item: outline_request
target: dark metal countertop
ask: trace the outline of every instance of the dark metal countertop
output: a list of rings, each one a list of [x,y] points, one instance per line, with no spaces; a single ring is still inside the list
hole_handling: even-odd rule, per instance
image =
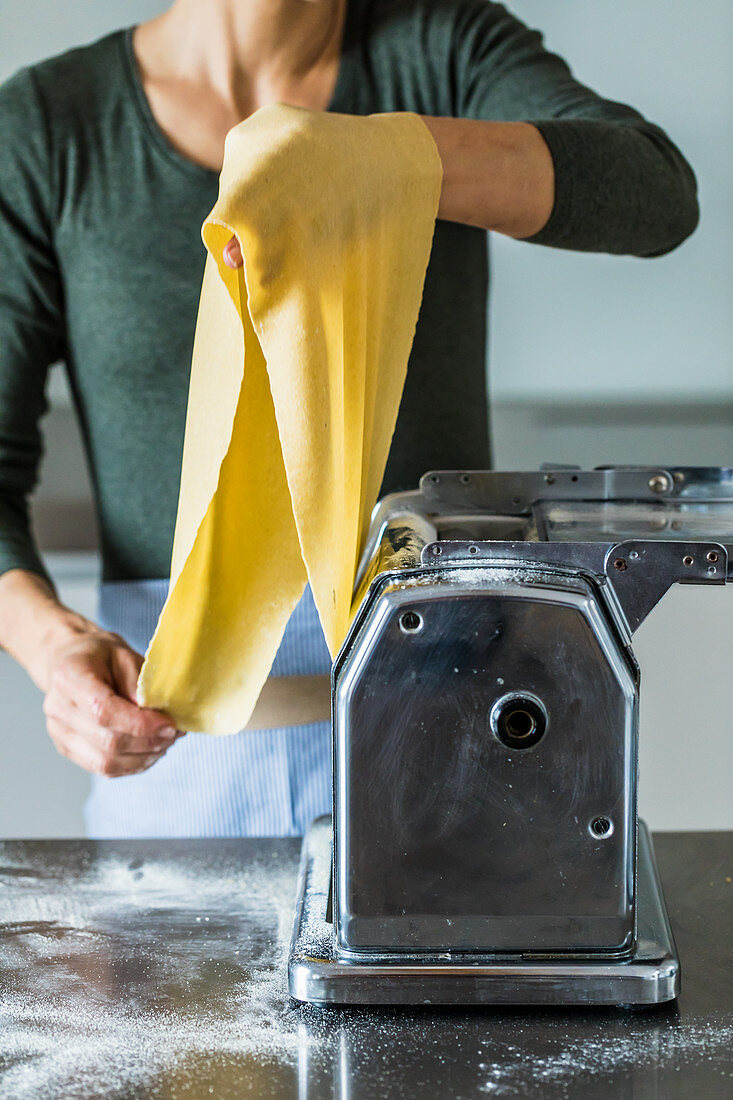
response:
[[[677,1004],[659,1009],[574,1011],[480,1010],[318,1010],[292,1004],[286,995],[284,966],[294,897],[299,844],[296,840],[85,841],[9,842],[0,845],[0,1096],[20,1100],[122,1100],[231,1100],[237,1096],[294,1100],[399,1100],[403,1098],[538,1097],[730,1100],[733,1091],[733,836],[724,832],[658,835],[655,847],[683,967],[683,993]]]

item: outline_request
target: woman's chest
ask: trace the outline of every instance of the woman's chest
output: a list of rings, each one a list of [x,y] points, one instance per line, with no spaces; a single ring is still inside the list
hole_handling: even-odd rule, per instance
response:
[[[216,175],[186,170],[123,130],[120,134],[70,150],[62,179],[61,208],[55,240],[63,284],[70,354],[80,370],[113,372],[125,368],[131,354],[148,361],[176,362],[182,356],[187,369],[206,254],[199,228],[216,200]]]

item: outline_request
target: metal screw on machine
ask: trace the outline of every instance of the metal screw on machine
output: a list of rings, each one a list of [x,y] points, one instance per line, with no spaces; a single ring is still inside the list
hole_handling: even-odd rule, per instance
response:
[[[417,612],[409,610],[405,612],[400,616],[399,623],[400,630],[405,634],[415,634],[421,631],[424,623],[422,616]]]
[[[609,837],[613,834],[613,823],[611,819],[605,816],[599,816],[592,820],[589,826],[589,830],[594,837],[598,839],[605,839]]]
[[[669,477],[663,474],[656,474],[650,478],[648,484],[650,491],[657,494],[661,494],[670,491],[673,487]]]

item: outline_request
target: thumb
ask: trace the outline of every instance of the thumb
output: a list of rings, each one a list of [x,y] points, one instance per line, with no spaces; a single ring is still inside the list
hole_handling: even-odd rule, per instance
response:
[[[112,649],[110,663],[115,686],[120,695],[137,705],[137,680],[144,660],[140,655],[127,647],[117,646]]]
[[[144,659],[141,655],[126,646],[119,646],[112,651],[111,658],[112,671],[118,693],[135,705],[140,706],[137,696],[137,682]],[[159,716],[161,726],[173,728],[173,724],[166,714],[160,711],[148,709],[147,714],[154,717]],[[178,737],[183,736],[183,731],[178,731]]]

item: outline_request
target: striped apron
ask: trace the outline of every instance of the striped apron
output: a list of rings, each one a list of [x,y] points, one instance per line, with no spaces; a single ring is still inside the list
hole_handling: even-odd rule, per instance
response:
[[[154,837],[276,836],[302,834],[314,817],[331,811],[331,743],[329,721],[300,726],[242,732],[221,738],[191,732],[176,742],[159,762],[140,775],[112,778],[94,775],[85,810],[86,829],[91,838]],[[167,595],[167,580],[102,583],[97,620],[105,628],[119,634],[138,652],[144,653]],[[309,675],[330,672],[330,658],[309,586],[292,614],[272,668],[272,675]]]

